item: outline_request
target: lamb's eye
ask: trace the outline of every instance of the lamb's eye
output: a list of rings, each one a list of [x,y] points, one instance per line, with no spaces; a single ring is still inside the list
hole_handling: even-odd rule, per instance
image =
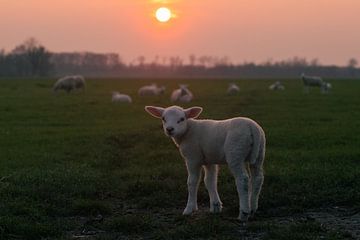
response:
[[[177,123],[183,122],[185,119],[184,118],[180,118],[180,119]]]
[[[162,116],[162,121],[165,122],[166,122],[165,118],[163,117]]]

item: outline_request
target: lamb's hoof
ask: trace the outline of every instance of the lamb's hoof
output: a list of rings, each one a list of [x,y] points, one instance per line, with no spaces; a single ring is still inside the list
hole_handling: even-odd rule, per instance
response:
[[[190,215],[195,211],[197,210],[197,207],[186,207],[183,212],[183,215]]]
[[[241,211],[238,218],[240,221],[240,222],[245,223],[248,221],[249,217],[249,213]]]
[[[220,213],[222,210],[222,205],[219,201],[218,203],[213,203],[211,207],[210,208],[210,212],[213,213]]]

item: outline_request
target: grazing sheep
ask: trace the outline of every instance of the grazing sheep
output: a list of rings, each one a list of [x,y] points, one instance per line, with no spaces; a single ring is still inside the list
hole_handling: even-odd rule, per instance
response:
[[[309,91],[309,87],[319,87],[321,91],[321,93],[327,93],[331,87],[331,84],[324,81],[323,81],[321,77],[313,76],[306,76],[303,72],[301,76],[304,86],[304,91],[308,93]]]
[[[53,87],[53,89],[56,93],[59,90],[63,90],[69,93],[70,92],[73,90],[78,89],[84,89],[85,87],[85,80],[83,76],[79,75],[74,75],[72,76],[66,76],[57,80]]]
[[[151,84],[153,85],[149,85],[141,87],[138,91],[138,95],[141,96],[157,96],[161,94],[164,94],[165,90],[165,87],[163,86],[159,87],[155,84]]]
[[[187,85],[180,85],[179,84],[180,88],[173,91],[171,95],[171,101],[174,102],[181,102],[186,103],[190,102],[193,98],[193,94],[192,93],[187,87]]]
[[[285,90],[285,88],[280,81],[277,81],[268,87],[270,88],[268,89],[273,90]]]
[[[188,199],[186,207],[182,214],[188,215],[198,209],[197,200],[197,193],[202,167],[205,171],[204,183],[209,193],[210,201],[210,212],[220,212],[222,208],[222,203],[219,197],[217,189],[217,176],[219,164],[227,164],[235,178],[239,200],[240,209],[239,218],[242,221],[247,221],[250,214],[253,216],[258,208],[258,200],[264,179],[263,172],[263,165],[265,154],[265,135],[263,129],[254,121],[250,119],[239,117],[220,121],[210,120],[195,120],[202,111],[202,107],[194,107],[186,109],[176,106],[165,108],[150,106],[146,106],[145,110],[151,115],[162,120],[164,132],[167,136],[171,137],[175,144],[178,148],[185,161],[188,173]]]
[[[234,94],[238,93],[240,89],[239,88],[235,83],[230,83],[228,87],[227,92],[229,94]]]
[[[120,93],[115,91],[115,92],[112,93],[112,102],[119,103],[132,103],[132,100],[130,96],[124,94],[120,94]]]

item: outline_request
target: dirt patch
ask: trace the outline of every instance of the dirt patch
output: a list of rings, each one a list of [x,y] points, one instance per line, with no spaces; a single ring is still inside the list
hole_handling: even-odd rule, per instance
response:
[[[281,225],[287,225],[296,223],[300,222],[315,221],[319,223],[326,229],[334,231],[345,232],[349,234],[352,238],[356,239],[360,239],[360,210],[356,209],[352,209],[341,207],[334,207],[330,208],[310,209],[310,210],[300,214],[295,214],[291,216],[284,216],[271,218],[265,221],[268,222],[273,223]]]
[[[262,240],[267,234],[268,229],[266,227],[258,229],[255,231],[251,230],[254,226],[265,225],[286,226],[299,224],[309,222],[318,222],[323,228],[334,232],[345,233],[346,239],[360,239],[360,210],[340,207],[329,208],[311,209],[303,213],[295,214],[291,216],[287,215],[271,217],[260,217],[257,219],[251,221],[245,225],[239,222],[236,218],[223,216],[220,214],[221,219],[231,226],[234,232],[228,232],[229,236],[242,236],[242,239]],[[90,219],[86,218],[78,219],[80,223],[80,227],[76,230],[69,233],[71,239],[96,239],[101,236],[107,236],[116,237],[116,239],[152,239],[144,236],[127,236],[120,233],[109,233],[94,227],[93,222],[100,222],[104,219],[98,217]],[[189,218],[180,217],[181,209],[174,210],[166,213],[162,212],[152,212],[156,217],[158,223],[165,229],[170,229],[175,227],[185,221],[189,224],[193,224],[202,219],[208,214],[207,208],[200,208],[199,211]],[[128,208],[122,209],[122,214],[127,215],[140,214],[149,214],[149,211],[140,211],[136,207],[132,208]]]
[[[347,232],[355,239],[360,239],[360,210],[356,210],[338,207],[327,209],[322,209],[322,211],[316,210],[307,212],[305,216],[309,218],[319,222],[326,228],[333,230],[339,230]]]

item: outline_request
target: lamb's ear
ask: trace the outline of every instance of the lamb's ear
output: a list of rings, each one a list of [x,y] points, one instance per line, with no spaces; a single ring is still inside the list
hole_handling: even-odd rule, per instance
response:
[[[154,117],[159,118],[161,118],[164,111],[164,108],[152,106],[145,106],[145,111],[147,112]]]
[[[186,117],[187,118],[197,118],[200,114],[202,112],[203,108],[199,107],[192,107],[184,110]]]

